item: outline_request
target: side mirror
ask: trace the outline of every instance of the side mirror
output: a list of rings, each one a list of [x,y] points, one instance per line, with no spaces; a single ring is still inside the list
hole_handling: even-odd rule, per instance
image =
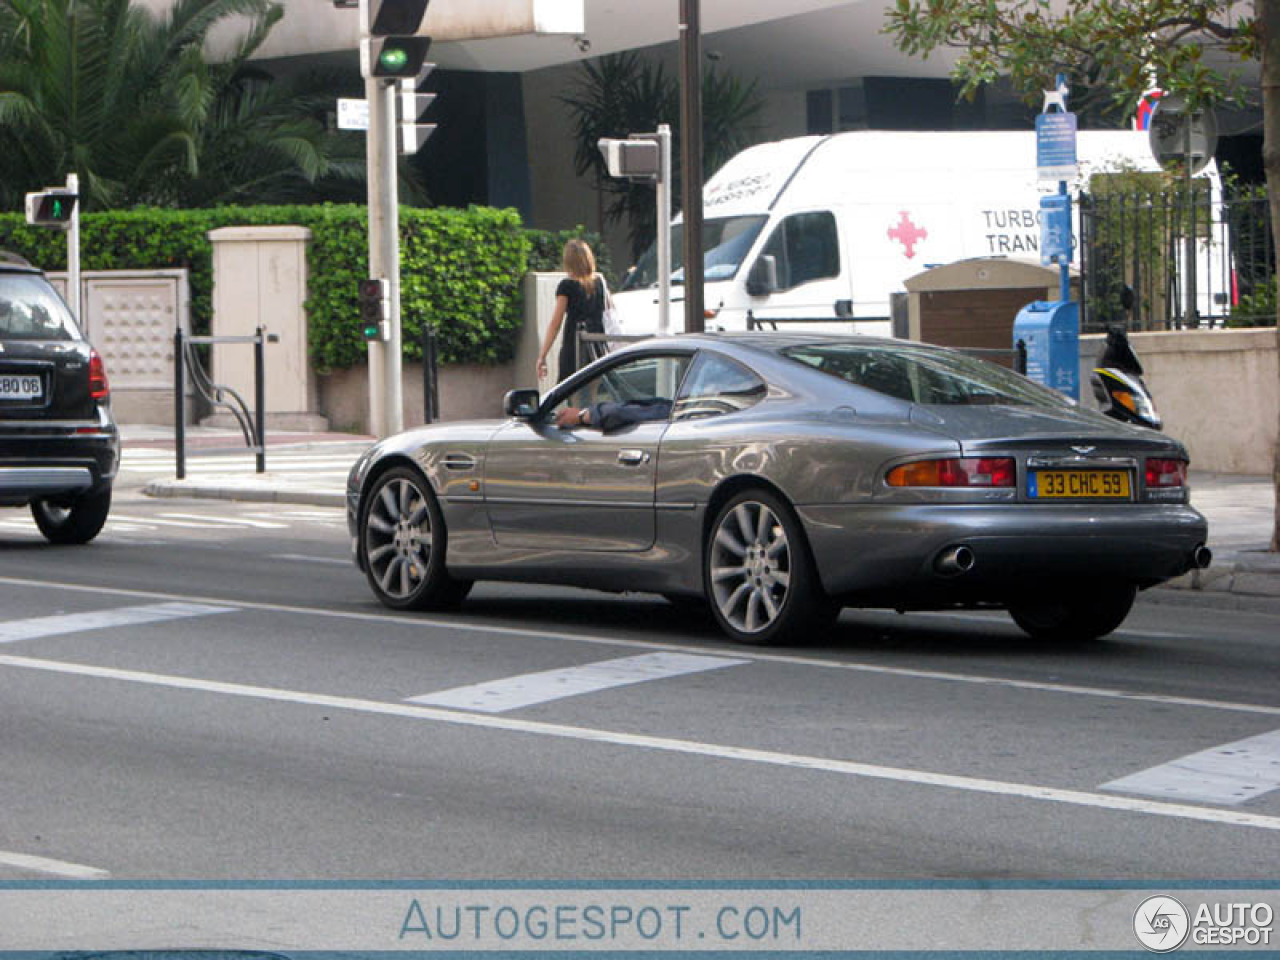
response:
[[[537,389],[518,389],[507,392],[504,397],[503,409],[506,416],[524,420],[532,418],[537,412],[540,406],[540,395]]]
[[[746,284],[746,288],[749,295],[755,297],[766,296],[778,290],[778,277],[776,256],[771,255],[761,255],[750,268]]]

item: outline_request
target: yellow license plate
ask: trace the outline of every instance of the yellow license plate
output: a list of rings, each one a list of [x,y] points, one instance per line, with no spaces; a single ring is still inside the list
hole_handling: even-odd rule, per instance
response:
[[[1033,472],[1029,476],[1028,494],[1031,499],[1125,499],[1130,497],[1129,473],[1122,470],[1053,470]]]

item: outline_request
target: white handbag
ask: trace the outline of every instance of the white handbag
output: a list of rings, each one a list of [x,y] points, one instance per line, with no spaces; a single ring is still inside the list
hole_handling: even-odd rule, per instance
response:
[[[605,298],[602,322],[604,333],[610,337],[622,334],[622,324],[620,316],[615,306],[606,282],[601,275],[601,282]]]

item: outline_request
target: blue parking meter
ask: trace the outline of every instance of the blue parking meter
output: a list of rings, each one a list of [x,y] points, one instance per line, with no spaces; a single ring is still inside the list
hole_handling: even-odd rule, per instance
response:
[[[1036,301],[1022,308],[1016,316],[1013,331],[1013,345],[1016,351],[1020,343],[1024,346],[1026,358],[1026,376],[1034,381],[1059,391],[1074,400],[1079,400],[1079,304],[1073,301]]]

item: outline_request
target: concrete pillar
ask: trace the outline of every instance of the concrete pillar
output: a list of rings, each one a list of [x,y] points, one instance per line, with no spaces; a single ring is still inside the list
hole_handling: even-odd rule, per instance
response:
[[[329,421],[319,413],[317,384],[308,357],[306,248],[312,234],[308,229],[295,226],[224,227],[208,233],[213,246],[213,309],[212,332],[215,336],[252,336],[259,324],[278,337],[280,342],[267,344],[265,353],[267,426],[277,430],[327,431]],[[217,383],[234,389],[252,407],[254,394],[252,345],[214,346],[211,374]],[[215,423],[230,424],[222,411],[215,411]]]

